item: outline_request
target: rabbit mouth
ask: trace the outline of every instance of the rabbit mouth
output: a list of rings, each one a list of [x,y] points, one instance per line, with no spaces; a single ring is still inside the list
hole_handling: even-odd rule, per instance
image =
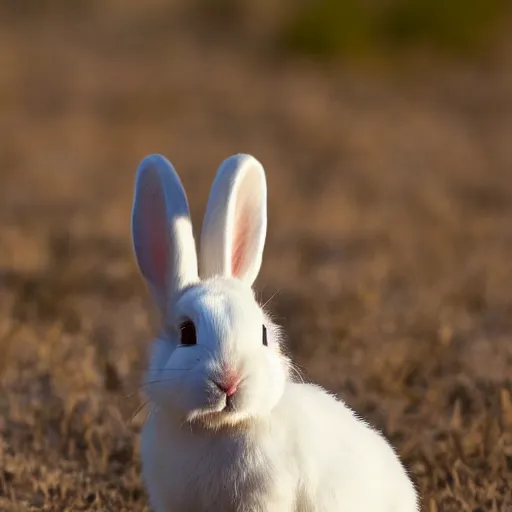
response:
[[[251,415],[237,404],[233,397],[227,397],[218,403],[217,407],[210,408],[197,412],[187,419],[189,422],[209,431],[216,431],[224,429],[243,428],[249,424]]]
[[[221,413],[227,413],[234,412],[236,411],[236,407],[234,397],[230,396],[226,396],[224,408],[221,411]]]
[[[224,417],[235,414],[240,413],[240,409],[236,405],[234,400],[230,397],[226,397],[224,402],[221,402],[217,408],[209,412],[212,416]]]

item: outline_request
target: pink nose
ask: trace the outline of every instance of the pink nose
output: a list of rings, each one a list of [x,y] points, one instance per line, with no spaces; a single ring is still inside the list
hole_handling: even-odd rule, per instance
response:
[[[238,388],[239,382],[239,380],[232,379],[222,383],[216,382],[215,383],[219,389],[226,393],[227,397],[229,397],[233,396],[236,392]]]

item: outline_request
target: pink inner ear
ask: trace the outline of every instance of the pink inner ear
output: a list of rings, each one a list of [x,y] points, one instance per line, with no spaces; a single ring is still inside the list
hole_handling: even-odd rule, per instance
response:
[[[142,216],[145,220],[143,228],[147,237],[147,250],[149,251],[146,263],[148,272],[149,273],[154,285],[161,289],[165,288],[166,273],[168,258],[168,250],[167,225],[164,199],[159,189],[147,191],[142,207]]]
[[[245,260],[248,247],[248,242],[250,234],[249,232],[250,228],[249,216],[247,211],[243,211],[235,221],[235,229],[232,249],[231,266],[232,275],[239,277]]]

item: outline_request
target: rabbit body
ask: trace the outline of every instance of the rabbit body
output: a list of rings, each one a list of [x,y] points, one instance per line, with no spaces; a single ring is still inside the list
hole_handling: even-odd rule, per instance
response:
[[[220,432],[213,434],[182,428],[166,415],[152,414],[142,433],[142,450],[144,454],[144,476],[155,512],[202,512],[206,511],[255,512],[417,512],[416,494],[389,444],[342,403],[315,385],[289,382],[286,386],[283,396],[270,417],[245,430]]]
[[[197,257],[186,196],[176,171],[164,157],[155,154],[143,160],[137,174],[132,220],[132,235],[138,264],[162,315],[162,330],[152,344],[151,359],[144,388],[151,404],[151,412],[143,429],[141,443],[143,477],[153,509],[158,512],[418,512],[419,506],[415,488],[389,442],[340,401],[317,385],[293,382],[290,359],[284,354],[281,332],[257,301],[252,288],[261,265],[266,229],[266,182],[262,165],[250,155],[234,155],[223,162],[213,183],[202,228],[200,262]]]

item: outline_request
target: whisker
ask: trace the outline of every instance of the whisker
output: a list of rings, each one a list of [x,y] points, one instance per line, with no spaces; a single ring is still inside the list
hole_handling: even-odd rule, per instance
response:
[[[176,380],[177,379],[158,379],[156,380],[143,382],[140,387],[142,387],[154,384],[169,382]]]
[[[153,368],[149,367],[151,368],[132,368],[132,370],[135,370],[141,372],[145,372],[152,371],[156,372],[163,371],[185,371],[193,369],[191,368],[193,367],[187,368]]]
[[[212,351],[210,348],[202,344],[196,344],[194,345],[193,346],[194,350],[200,349],[203,350],[207,351],[209,353],[213,352]],[[175,349],[175,351],[180,349],[184,349],[187,350],[191,348],[191,346],[178,344]]]
[[[150,368],[146,371],[152,371],[156,372],[165,371],[188,371],[192,369],[194,367],[189,367],[187,368]]]
[[[281,290],[277,290],[261,307],[263,309],[269,304],[280,291]]]
[[[295,367],[294,363],[290,363],[290,367],[291,369],[300,380],[303,385],[305,382],[298,368]]]
[[[157,408],[157,405],[155,404],[153,404],[153,406],[150,411],[144,423],[144,427],[145,426],[152,416]]]
[[[169,382],[173,382],[177,379],[159,379],[157,380],[156,380],[144,382],[137,387],[137,389],[130,393],[124,396],[124,399],[128,399],[134,396],[145,387],[154,384]]]
[[[292,370],[301,382],[302,383],[304,383],[302,376],[298,370],[292,366],[291,367]]]
[[[140,405],[132,415],[131,420],[132,422],[135,418],[149,402],[149,399],[148,399]]]
[[[141,389],[140,385],[135,391],[131,392],[123,397],[125,399],[129,399],[138,394]]]

